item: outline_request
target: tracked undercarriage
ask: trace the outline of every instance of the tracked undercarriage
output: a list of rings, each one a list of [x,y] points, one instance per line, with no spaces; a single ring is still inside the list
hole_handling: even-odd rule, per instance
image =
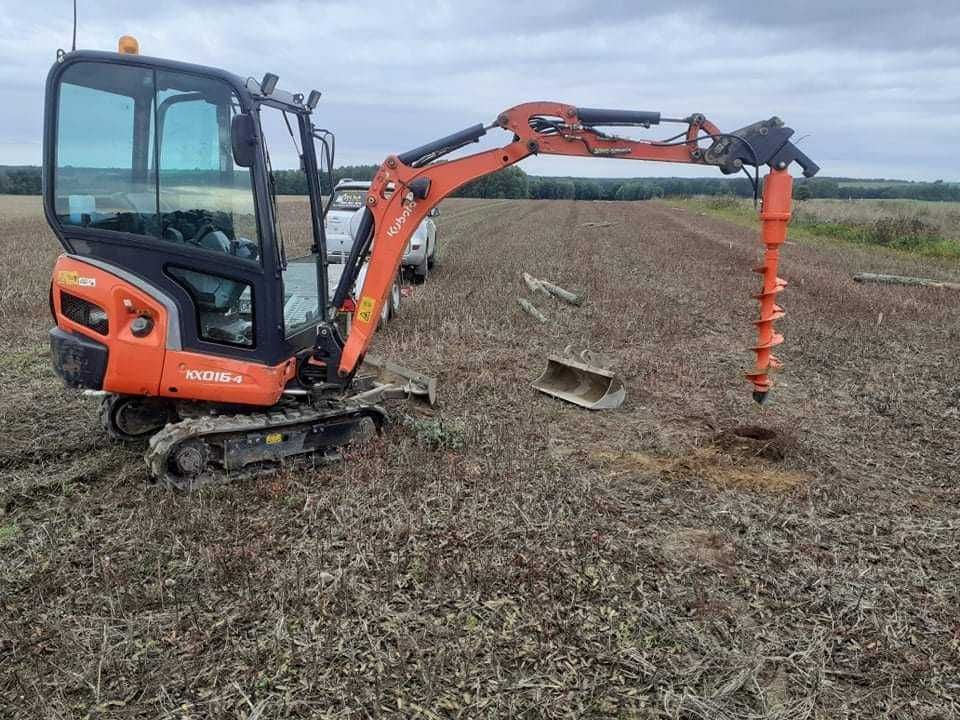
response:
[[[324,463],[340,459],[339,449],[349,444],[364,441],[381,429],[388,420],[387,412],[377,403],[385,400],[418,397],[432,404],[437,385],[434,379],[370,356],[364,366],[365,374],[355,379],[354,389],[358,391],[347,397],[322,397],[303,390],[270,408],[255,408],[215,403],[177,402],[137,396],[105,395],[101,407],[101,422],[110,436],[123,441],[148,441],[144,458],[152,478],[178,490],[189,491],[215,483],[248,478],[265,471],[274,470],[289,462]]]
[[[272,469],[291,459],[311,456],[317,462],[339,459],[338,449],[349,443],[361,441],[375,433],[386,422],[386,414],[382,408],[375,406],[332,405],[327,409],[318,409],[305,404],[292,403],[287,406],[277,406],[264,413],[214,415],[189,418],[167,425],[150,437],[144,458],[151,475],[171,487],[187,491],[213,483],[250,477],[265,469]]]
[[[177,490],[190,491],[206,485],[248,478],[265,471],[278,469],[288,462],[307,459],[315,464],[340,459],[339,449],[346,445],[363,441],[380,430],[389,419],[383,408],[360,399],[326,400],[315,404],[306,399],[287,399],[270,408],[246,408],[208,403],[168,403],[149,398],[109,395],[104,397],[101,407],[101,420],[110,437],[127,442],[147,441],[144,459],[151,478]]]

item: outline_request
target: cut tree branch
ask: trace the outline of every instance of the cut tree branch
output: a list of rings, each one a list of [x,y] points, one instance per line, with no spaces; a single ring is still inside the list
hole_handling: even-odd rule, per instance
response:
[[[960,283],[941,281],[930,279],[917,277],[869,273],[855,273],[852,278],[857,282],[862,283],[878,283],[928,287],[955,290],[960,290]]]

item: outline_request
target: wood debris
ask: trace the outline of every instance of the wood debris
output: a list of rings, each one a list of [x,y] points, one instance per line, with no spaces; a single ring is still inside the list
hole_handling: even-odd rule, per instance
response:
[[[542,323],[546,323],[548,320],[546,316],[542,313],[529,301],[523,298],[517,298],[517,301],[521,308],[530,315]]]
[[[871,282],[875,283],[917,286],[956,290],[960,290],[960,283],[941,281],[925,278],[906,276],[871,273],[855,273],[852,278],[857,282],[862,283],[867,283]]]

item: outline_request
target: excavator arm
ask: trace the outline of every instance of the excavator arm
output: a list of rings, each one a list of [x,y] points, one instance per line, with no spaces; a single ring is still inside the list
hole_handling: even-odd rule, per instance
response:
[[[329,366],[328,380],[347,384],[364,358],[409,238],[431,209],[465,183],[514,164],[533,154],[615,158],[716,166],[724,175],[753,169],[756,180],[762,165],[771,168],[765,179],[761,212],[764,263],[755,269],[762,277],[761,291],[754,296],[760,303],[754,366],[746,375],[754,387],[754,398],[762,403],[771,385],[769,370],[780,366],[770,350],[784,340],[774,329],[774,322],[785,314],[774,300],[787,284],[777,276],[780,245],[784,242],[791,209],[792,179],[787,168],[795,161],[809,178],[820,169],[789,140],[794,132],[777,118],[758,122],[731,133],[723,133],[700,113],[684,118],[664,118],[656,112],[581,108],[554,102],[532,102],[505,110],[491,126],[476,125],[401,154],[388,157],[373,178],[353,249],[333,299],[333,307],[340,307],[350,291],[362,264],[369,254],[369,264],[348,338],[342,348],[321,329],[314,358]],[[662,141],[623,138],[602,128],[637,126],[647,128],[664,123],[684,124],[683,131]],[[513,140],[503,146],[439,163],[441,157],[478,140],[494,127],[512,133]]]

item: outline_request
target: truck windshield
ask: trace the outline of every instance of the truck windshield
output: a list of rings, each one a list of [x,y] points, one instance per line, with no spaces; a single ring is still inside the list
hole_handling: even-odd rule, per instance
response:
[[[331,207],[335,210],[356,210],[363,207],[367,193],[367,189],[342,189],[335,191]]]
[[[252,260],[259,259],[259,241],[250,170],[234,166],[230,136],[231,119],[239,110],[237,99],[229,86],[220,80],[176,72],[98,62],[78,62],[67,68],[60,79],[53,203],[58,220],[64,225],[132,234]]]

